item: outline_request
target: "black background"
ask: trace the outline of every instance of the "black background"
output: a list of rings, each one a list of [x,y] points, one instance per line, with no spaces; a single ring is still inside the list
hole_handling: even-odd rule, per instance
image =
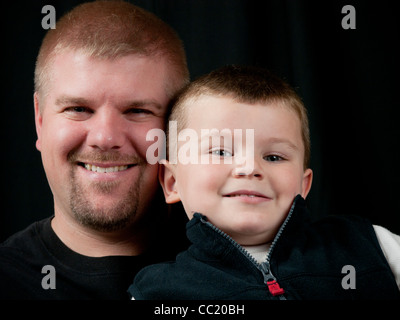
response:
[[[358,214],[399,234],[400,230],[399,142],[400,132],[398,117],[399,99],[399,31],[398,12],[394,7],[395,1],[345,1],[329,0],[325,1],[267,0],[262,1],[226,0],[137,0],[132,2],[154,13],[172,26],[182,38],[185,46],[192,79],[225,64],[248,64],[266,67],[283,77],[298,90],[309,111],[312,147],[311,167],[314,171],[314,180],[308,202],[314,218],[332,214]],[[33,100],[33,83],[34,63],[45,31],[41,26],[43,6],[49,4],[55,6],[57,18],[82,1],[48,1],[19,1],[2,3],[2,53],[1,138],[1,182],[0,241],[31,223],[53,214],[53,202],[38,152],[35,147],[36,135],[34,125]],[[353,5],[356,10],[356,30],[344,30],[340,24],[344,16],[341,12],[344,5]]]

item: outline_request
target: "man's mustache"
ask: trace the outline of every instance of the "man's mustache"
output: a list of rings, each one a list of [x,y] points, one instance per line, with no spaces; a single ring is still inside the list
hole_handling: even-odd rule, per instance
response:
[[[82,163],[91,163],[95,162],[106,163],[115,163],[129,165],[142,165],[147,163],[145,159],[136,154],[124,154],[117,151],[94,151],[88,152],[72,151],[67,155],[67,160],[71,163],[81,162]]]

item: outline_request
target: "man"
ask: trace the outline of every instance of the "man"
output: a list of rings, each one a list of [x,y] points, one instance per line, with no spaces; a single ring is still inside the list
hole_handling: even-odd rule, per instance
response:
[[[0,298],[41,299],[128,299],[126,291],[135,274],[141,267],[162,258],[151,246],[157,239],[157,220],[162,222],[155,198],[158,190],[158,167],[146,161],[146,148],[154,142],[145,140],[148,129],[163,128],[169,100],[189,80],[185,55],[181,42],[172,29],[152,14],[123,1],[96,1],[78,6],[59,20],[55,29],[48,32],[44,39],[36,61],[34,102],[37,137],[36,147],[41,152],[43,164],[54,199],[54,216],[36,223],[5,241],[0,247]]]

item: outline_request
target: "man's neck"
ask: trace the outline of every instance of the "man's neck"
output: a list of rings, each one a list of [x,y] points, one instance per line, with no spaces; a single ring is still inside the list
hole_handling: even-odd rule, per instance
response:
[[[146,233],[145,227],[141,228],[133,228],[133,227],[111,232],[102,232],[90,229],[83,226],[73,219],[69,219],[62,214],[56,214],[51,222],[51,226],[56,234],[64,244],[72,250],[78,253],[86,256],[95,257],[114,256],[118,255],[127,256],[134,256],[143,253],[146,248],[148,237]]]

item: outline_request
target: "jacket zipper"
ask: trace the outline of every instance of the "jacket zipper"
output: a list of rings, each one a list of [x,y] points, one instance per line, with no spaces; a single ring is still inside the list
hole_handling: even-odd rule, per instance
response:
[[[283,295],[285,292],[283,288],[281,288],[277,281],[277,280],[271,271],[270,265],[272,253],[285,228],[292,216],[295,206],[297,200],[297,196],[294,200],[292,205],[286,218],[277,233],[272,243],[267,256],[266,261],[261,264],[261,268],[265,270],[263,271],[264,279],[264,283],[267,284],[269,290],[273,296],[279,296],[280,300],[287,300]]]
[[[296,197],[286,218],[277,233],[274,239],[268,252],[266,260],[261,264],[256,261],[250,253],[239,244],[231,237],[223,231],[212,224],[212,223],[201,217],[201,222],[205,224],[211,228],[220,235],[226,239],[236,248],[248,259],[252,262],[263,275],[264,281],[268,288],[270,293],[274,296],[278,296],[280,300],[287,300],[284,296],[285,291],[280,286],[276,278],[271,271],[270,264],[272,253],[278,241],[293,213],[296,201]]]

